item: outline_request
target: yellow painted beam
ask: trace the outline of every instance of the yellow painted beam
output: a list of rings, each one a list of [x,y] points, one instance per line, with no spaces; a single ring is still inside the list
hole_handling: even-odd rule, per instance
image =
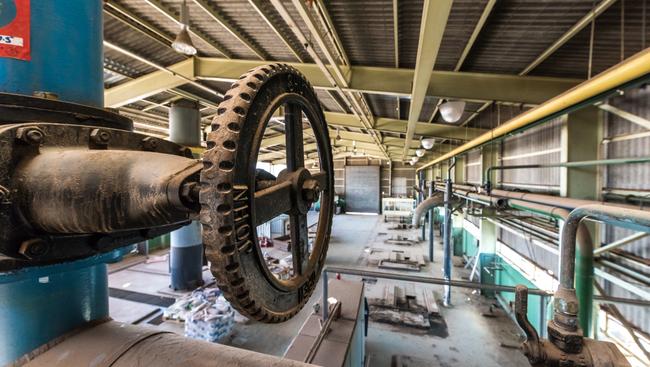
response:
[[[502,124],[494,129],[439,157],[418,168],[420,170],[436,164],[489,142],[519,130],[550,117],[568,110],[572,107],[617,88],[624,84],[650,75],[650,47],[640,52],[596,76],[532,109],[525,112]]]

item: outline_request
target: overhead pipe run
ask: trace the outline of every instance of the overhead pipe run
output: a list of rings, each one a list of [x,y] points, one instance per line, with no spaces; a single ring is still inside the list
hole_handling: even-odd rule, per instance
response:
[[[622,158],[597,160],[570,162],[566,162],[543,164],[511,165],[509,166],[491,166],[486,169],[485,173],[486,181],[484,185],[485,190],[490,194],[492,187],[492,183],[491,179],[493,171],[498,170],[534,169],[561,167],[569,168],[595,166],[610,165],[632,164],[645,163],[650,162],[650,157],[640,157],[638,158]]]
[[[578,109],[585,105],[607,97],[609,94],[616,93],[617,89],[629,83],[633,83],[647,77],[650,72],[650,48],[642,51],[588,80],[534,108],[523,113],[453,150],[423,165],[416,170],[419,171],[444,161],[494,140],[499,139],[513,133]]]

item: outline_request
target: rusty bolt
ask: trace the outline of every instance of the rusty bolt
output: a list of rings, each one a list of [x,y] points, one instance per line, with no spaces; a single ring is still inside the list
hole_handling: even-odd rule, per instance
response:
[[[150,151],[154,151],[157,149],[158,145],[158,139],[151,137],[147,137],[142,140],[142,143],[144,150]]]
[[[43,131],[36,127],[22,127],[17,130],[16,137],[26,143],[35,145],[39,145],[43,143],[45,134],[44,135]]]
[[[48,243],[43,240],[39,238],[35,238],[22,242],[19,249],[19,253],[29,259],[37,259],[45,255],[49,251],[49,247]]]
[[[304,182],[303,187],[302,194],[304,200],[311,203],[315,202],[319,200],[321,188],[317,180],[309,179]]]
[[[93,129],[90,134],[90,138],[92,142],[98,145],[108,145],[109,142],[111,138],[111,134],[108,131],[100,129]]]

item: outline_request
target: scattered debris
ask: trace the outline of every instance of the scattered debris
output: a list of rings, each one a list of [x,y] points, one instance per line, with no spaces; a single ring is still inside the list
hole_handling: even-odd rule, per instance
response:
[[[426,265],[426,264],[421,254],[417,254],[413,258],[410,253],[398,250],[394,250],[389,253],[389,257],[384,259],[380,260],[378,264],[379,268],[399,270],[417,271],[418,272],[422,269],[420,268]]]
[[[408,284],[404,286],[393,286],[385,285],[382,298],[369,299],[370,318],[374,321],[402,325],[422,329],[431,329],[432,325],[432,320],[441,318],[441,316],[433,292],[429,290],[424,290],[418,293],[413,284]]]
[[[406,237],[397,235],[385,240],[384,243],[391,244],[401,245],[406,246],[411,246],[416,245],[421,241],[417,240],[413,240]]]

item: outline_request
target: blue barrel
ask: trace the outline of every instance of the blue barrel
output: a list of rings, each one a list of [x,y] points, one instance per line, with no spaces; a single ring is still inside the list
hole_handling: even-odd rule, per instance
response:
[[[30,95],[37,91],[49,92],[58,95],[60,100],[98,107],[103,107],[103,42],[102,0],[32,0],[30,4],[31,30],[31,60],[27,61],[9,58],[0,57],[0,92]],[[0,0],[0,8],[10,8],[15,6],[15,0]]]
[[[59,100],[103,108],[103,45],[102,0],[31,0],[30,11],[30,32],[31,54],[28,60],[0,57],[0,92],[20,94],[32,96],[36,92],[45,92],[57,95]],[[112,253],[58,265],[25,268],[15,272],[0,273],[0,365],[7,364],[62,335],[83,326],[86,322],[108,318],[108,290],[106,262],[115,260],[120,254]],[[0,24],[7,25],[16,18],[14,0],[0,0]]]

